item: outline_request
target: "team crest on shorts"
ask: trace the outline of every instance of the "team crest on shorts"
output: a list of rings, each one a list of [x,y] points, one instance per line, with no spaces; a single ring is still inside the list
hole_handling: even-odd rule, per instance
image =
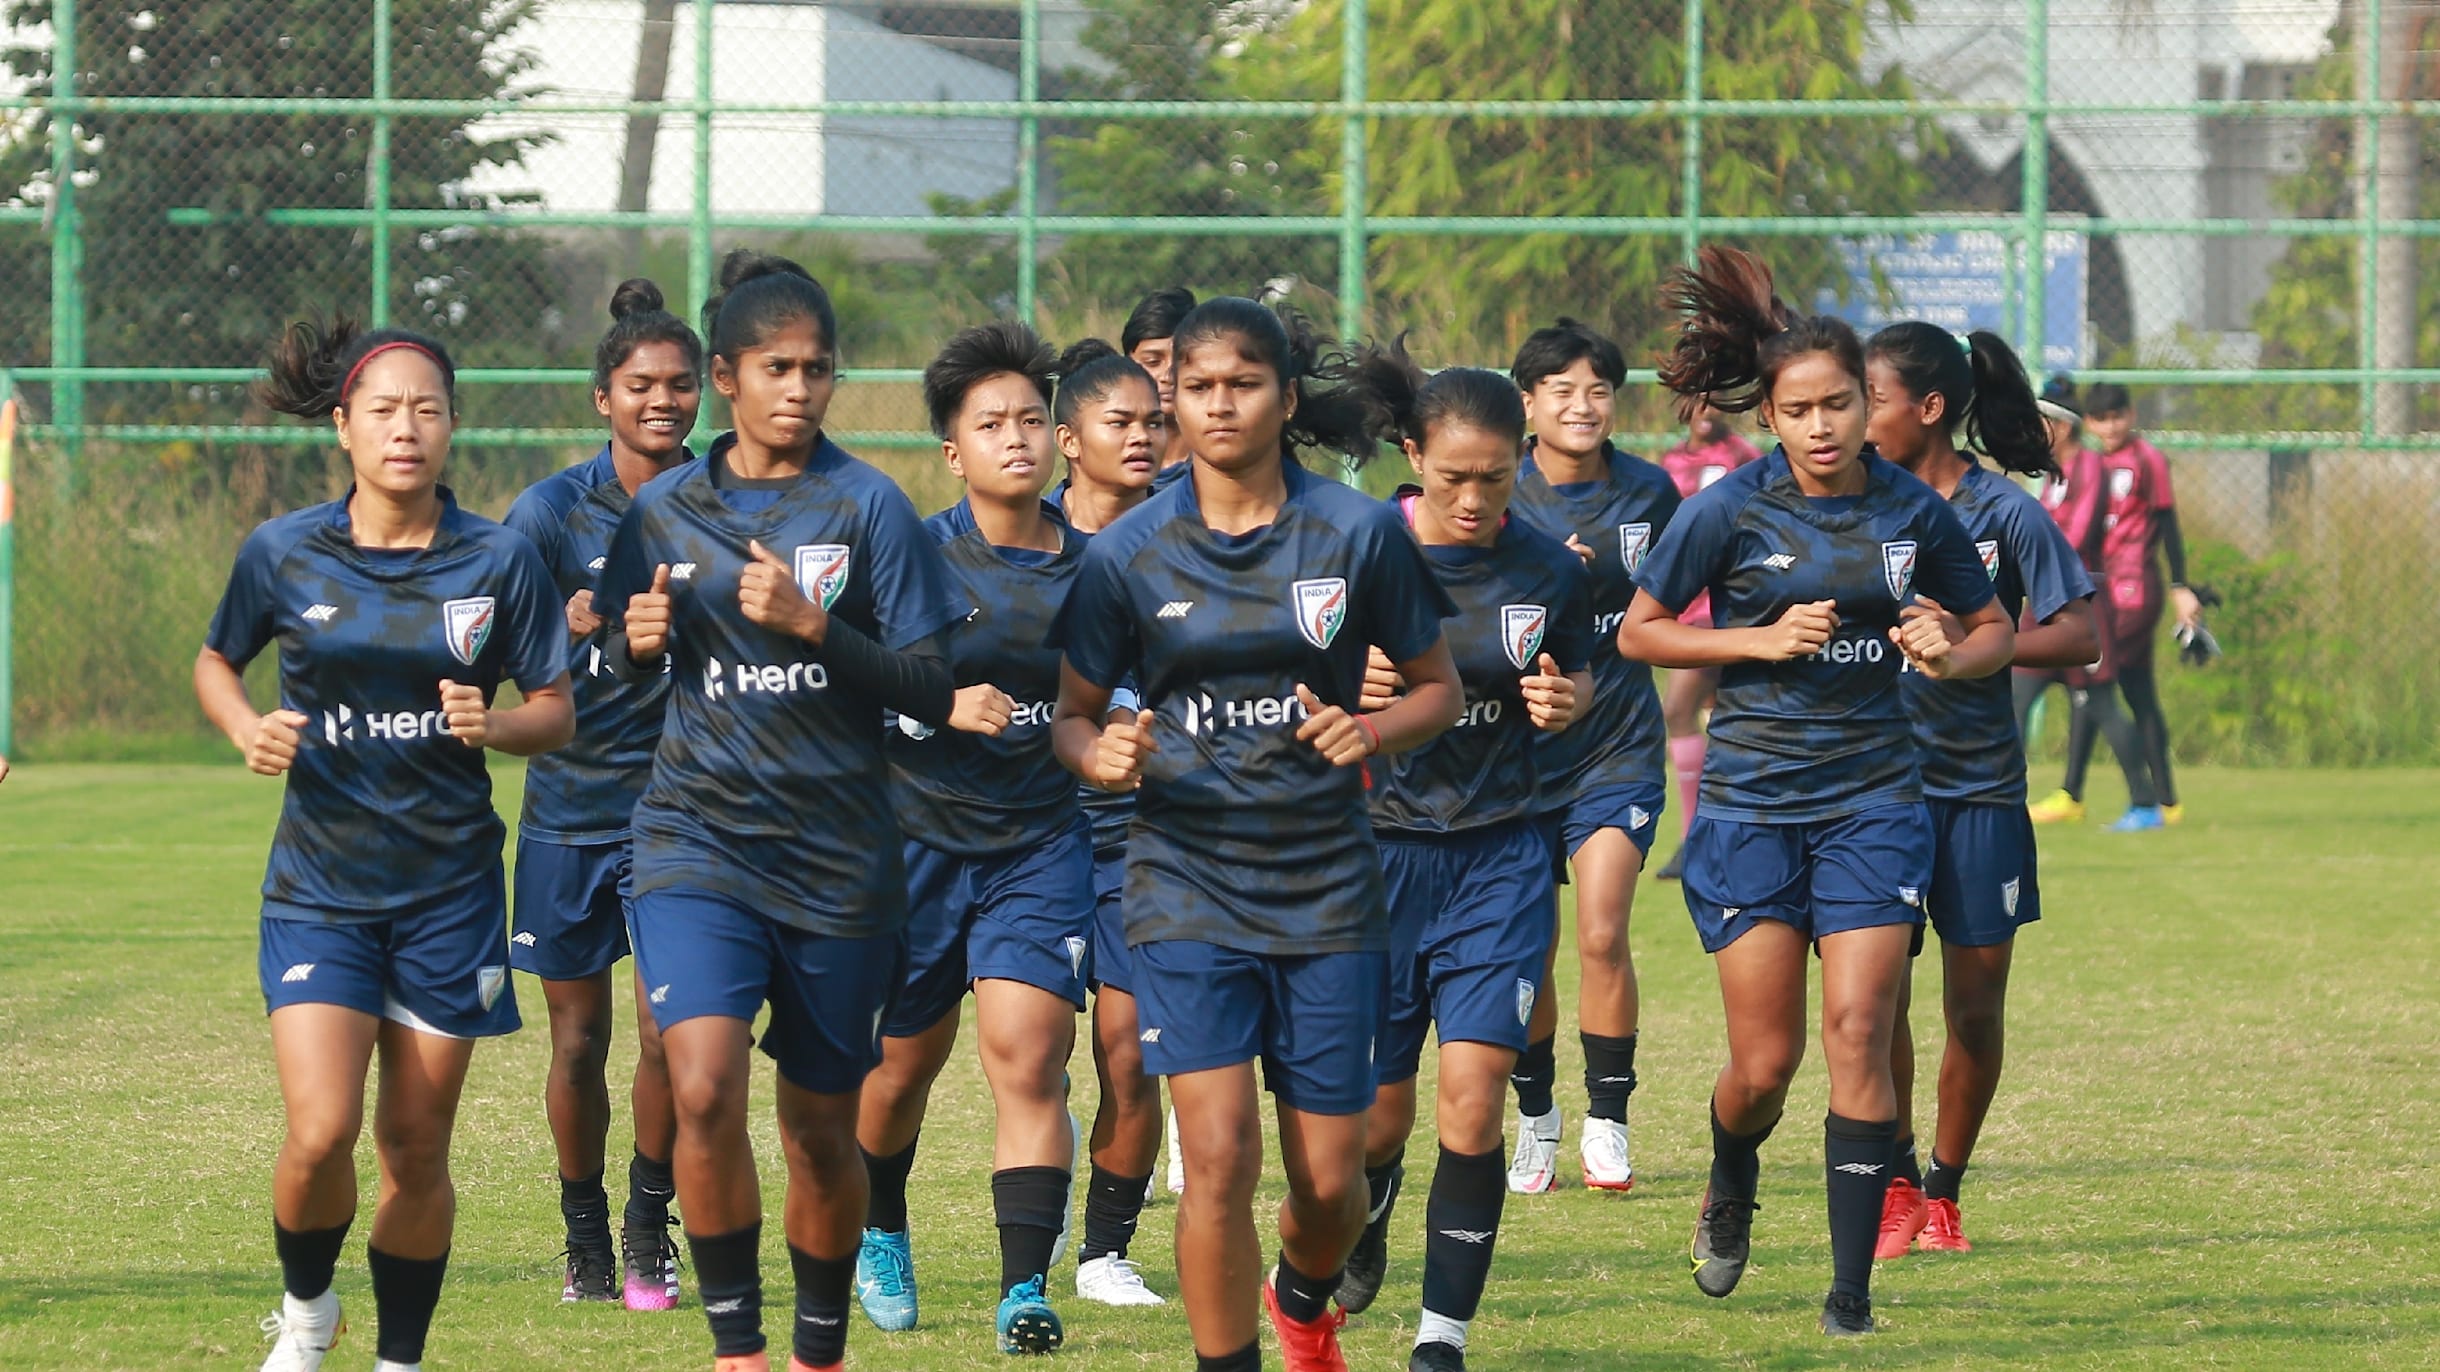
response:
[[[1516,1004],[1516,1013],[1520,1026],[1528,1026],[1537,996],[1537,986],[1532,982],[1522,977],[1515,980]]]
[[[835,544],[799,545],[795,551],[795,576],[802,592],[824,610],[830,609],[848,584],[852,553],[848,546]]]
[[[446,601],[443,606],[444,634],[449,653],[461,664],[472,666],[487,643],[495,620],[495,599],[488,595]]]
[[[2000,563],[2000,543],[1996,540],[1983,540],[1976,543],[1977,550],[1988,577],[1995,582],[1998,574]]]
[[[1543,644],[1547,622],[1547,608],[1541,605],[1511,604],[1500,607],[1504,648],[1513,665],[1521,671],[1533,663]]]
[[[1072,974],[1080,978],[1082,974],[1082,965],[1087,954],[1088,944],[1085,938],[1078,936],[1067,936],[1064,942],[1071,961]]]
[[[1618,525],[1620,539],[1622,564],[1630,574],[1638,570],[1651,545],[1652,527],[1647,521]]]
[[[1631,831],[1639,831],[1649,825],[1652,819],[1651,812],[1640,806],[1631,804],[1628,809],[1629,827]]]
[[[508,970],[506,966],[493,965],[480,967],[477,976],[477,988],[481,1006],[486,1012],[492,1008],[506,987]]]
[[[2004,882],[2001,887],[2002,901],[2006,913],[2012,920],[2017,914],[2020,902],[2021,888],[2021,878],[2011,878]]]
[[[1917,563],[1918,544],[1913,539],[1881,543],[1886,582],[1893,598],[1903,603],[1908,597]]]
[[[1346,617],[1348,586],[1345,578],[1319,578],[1295,581],[1292,585],[1292,601],[1300,633],[1317,648],[1328,649],[1343,625]]]

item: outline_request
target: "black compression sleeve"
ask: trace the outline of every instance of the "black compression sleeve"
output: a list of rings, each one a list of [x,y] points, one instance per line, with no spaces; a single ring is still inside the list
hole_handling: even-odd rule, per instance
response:
[[[829,621],[819,659],[834,677],[898,713],[935,728],[946,724],[953,708],[955,688],[944,650],[935,636],[927,636],[900,652],[891,650],[834,617]]]
[[[2176,509],[2159,511],[2155,518],[2160,534],[2159,540],[2167,562],[2168,575],[2171,585],[2182,586],[2186,584],[2186,555]]]
[[[664,657],[657,655],[648,662],[638,662],[631,654],[626,634],[623,629],[613,635],[603,653],[603,659],[615,677],[627,684],[640,683],[664,671]]]

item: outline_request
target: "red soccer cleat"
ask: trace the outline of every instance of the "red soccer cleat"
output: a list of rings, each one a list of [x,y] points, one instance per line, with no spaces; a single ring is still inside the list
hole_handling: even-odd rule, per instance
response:
[[[844,1366],[843,1360],[818,1368],[806,1363],[792,1355],[789,1364],[789,1372],[843,1372]]]
[[[1971,1252],[1973,1247],[1962,1233],[1960,1209],[1956,1201],[1945,1199],[1929,1200],[1927,1207],[1928,1214],[1922,1225],[1916,1247],[1927,1252]]]
[[[1271,1277],[1266,1276],[1262,1284],[1263,1300],[1279,1342],[1285,1372],[1349,1372],[1348,1364],[1339,1344],[1338,1333],[1346,1321],[1346,1314],[1334,1305],[1322,1317],[1310,1322],[1299,1322],[1288,1318],[1280,1308]]]
[[[1876,1260],[1888,1260],[1904,1256],[1925,1228],[1929,1212],[1923,1190],[1903,1178],[1893,1178],[1886,1188],[1875,1254]]]

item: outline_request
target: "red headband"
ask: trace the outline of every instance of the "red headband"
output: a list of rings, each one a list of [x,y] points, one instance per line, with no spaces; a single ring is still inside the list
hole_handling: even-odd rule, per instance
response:
[[[368,363],[385,352],[402,349],[415,351],[433,361],[436,366],[441,366],[440,358],[429,348],[417,342],[406,340],[394,340],[381,343],[369,349],[346,374],[337,393],[339,403],[343,407],[359,375]]]

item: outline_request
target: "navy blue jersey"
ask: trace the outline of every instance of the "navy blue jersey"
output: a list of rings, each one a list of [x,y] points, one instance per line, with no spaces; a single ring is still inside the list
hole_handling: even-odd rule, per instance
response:
[[[1517,519],[1508,519],[1491,547],[1443,545],[1423,548],[1458,612],[1445,628],[1464,691],[1466,709],[1452,729],[1419,748],[1375,762],[1369,809],[1377,830],[1411,835],[1483,828],[1533,814],[1541,805],[1536,742],[1541,735],[1528,718],[1519,682],[1547,651],[1563,674],[1585,670],[1598,655],[1587,570],[1575,552]]]
[[[1127,830],[1135,810],[1134,793],[1113,793],[1080,782],[1077,789],[1080,803],[1091,827],[1093,847],[1097,856],[1105,856],[1123,850]],[[1130,685],[1114,693],[1113,709],[1133,709],[1139,703]],[[1065,512],[1066,494],[1073,481],[1064,478],[1046,497]],[[1189,464],[1181,463],[1173,470],[1184,471]]]
[[[1130,845],[1131,871],[1149,834],[1194,860],[1196,881],[1157,902],[1138,902],[1132,875],[1125,919],[1130,945],[1165,939],[1196,940],[1256,953],[1311,953],[1386,948],[1387,922],[1359,767],[1334,767],[1295,732],[1306,716],[1295,690],[1302,683],[1325,703],[1357,710],[1368,647],[1377,645],[1396,662],[1428,653],[1453,607],[1394,510],[1290,461],[1283,469],[1287,493],[1274,523],[1236,538],[1206,526],[1192,479],[1173,482],[1091,540],[1073,590],[1052,627],[1052,641],[1084,679],[1113,690],[1130,679],[1156,719]]]
[[[1924,794],[1932,799],[2021,805],[2027,799],[2024,750],[2015,715],[2009,672],[1968,680],[1934,681],[1902,663],[1902,691],[1919,745]],[[2014,624],[2029,607],[2036,622],[2050,618],[2073,601],[2090,597],[2095,590],[2078,554],[2040,501],[2006,477],[1976,464],[1966,472],[1948,502],[1970,536],[2002,608]]]
[[[1060,653],[1046,644],[1051,620],[1075,579],[1087,538],[1068,529],[1059,509],[1045,501],[1045,514],[1062,533],[1064,547],[1052,556],[995,548],[976,526],[967,501],[926,519],[925,527],[938,541],[957,589],[976,609],[948,640],[951,670],[958,688],[989,682],[1013,700],[1011,723],[996,737],[922,725],[902,716],[888,736],[893,802],[905,836],[950,854],[980,858],[1028,847],[1072,823],[1078,811],[1076,778],[1059,763],[1050,745],[1050,721],[1058,699]]]
[[[1589,710],[1561,734],[1541,736],[1538,741],[1546,807],[1556,807],[1577,796],[1620,784],[1666,785],[1665,730],[1650,668],[1619,655],[1614,640],[1635,590],[1636,570],[1675,517],[1681,499],[1671,478],[1660,467],[1605,445],[1608,480],[1554,486],[1532,464],[1530,447],[1517,480],[1511,512],[1563,544],[1571,534],[1589,548],[1591,632],[1602,648],[1593,653],[1594,690]]]
[[[1811,498],[1798,489],[1784,450],[1777,449],[1698,492],[1646,559],[1637,582],[1674,614],[1708,589],[1716,624],[1723,629],[1770,625],[1795,604],[1831,599],[1842,622],[1821,650],[1792,662],[1730,664],[1722,669],[1700,792],[1702,813],[1750,823],[1805,823],[1923,798],[1912,734],[1896,680],[1902,654],[1889,637],[1900,607],[1920,592],[1963,617],[1992,601],[1991,582],[1959,519],[1931,487],[1867,449],[1863,459],[1867,488],[1857,497]]]
[[[881,702],[844,683],[833,683],[816,647],[751,623],[738,606],[738,588],[751,540],[790,563],[804,592],[833,619],[901,651],[964,619],[970,605],[956,593],[938,548],[904,495],[889,478],[823,438],[799,478],[778,490],[743,488],[725,466],[726,435],[707,456],[660,476],[641,491],[614,533],[595,605],[615,619],[634,595],[649,589],[657,563],[671,566],[670,698],[652,776],[632,818],[635,891],[692,888],[723,896],[789,925],[825,935],[861,937],[893,929],[905,919],[901,838],[889,801]]]
[[[611,637],[607,626],[571,645],[571,670],[578,731],[572,744],[528,763],[520,830],[525,834],[563,844],[613,843],[625,838],[631,813],[648,779],[667,698],[667,674],[630,681],[613,672],[605,656]],[[612,534],[631,503],[607,445],[594,458],[543,479],[518,496],[503,521],[536,545],[563,601],[594,585],[605,562]]]
[[[362,549],[354,542],[346,499],[295,511],[258,526],[242,545],[205,644],[241,670],[271,644],[279,645],[280,705],[308,716],[288,782],[263,888],[266,915],[345,922],[376,921],[449,894],[498,871],[504,828],[493,808],[485,752],[450,737],[439,705],[442,679],[481,687],[488,701],[502,680],[529,692],[549,685],[568,669],[564,608],[535,549],[505,527],[461,509],[444,486],[439,527],[426,549]]]

